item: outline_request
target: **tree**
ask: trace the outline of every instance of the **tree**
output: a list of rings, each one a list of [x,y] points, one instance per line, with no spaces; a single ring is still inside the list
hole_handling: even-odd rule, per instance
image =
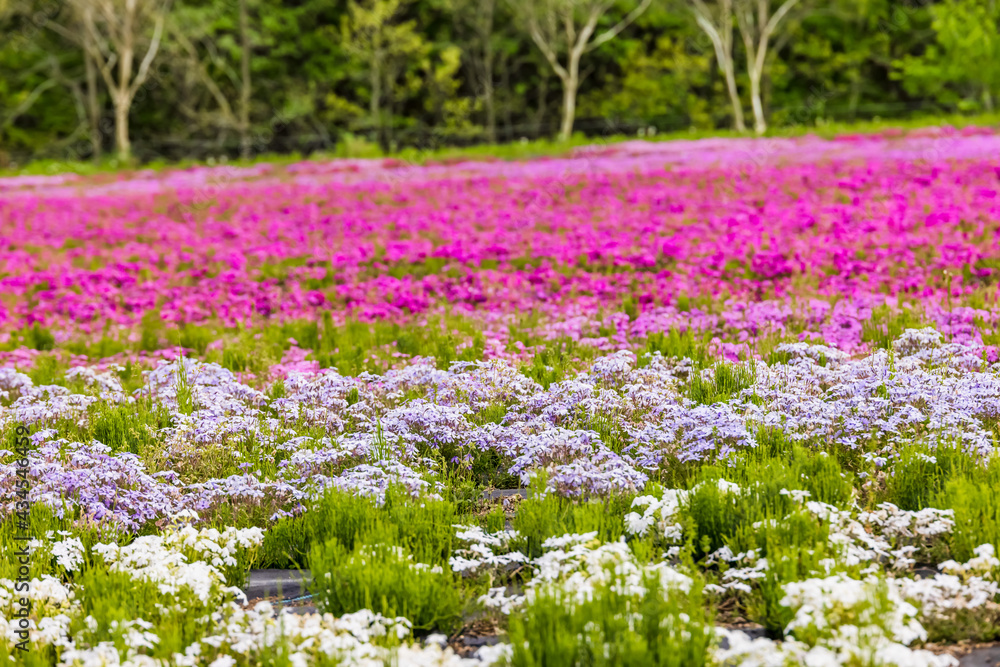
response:
[[[690,48],[690,41],[677,38],[647,22],[657,36],[651,48],[645,35],[632,39],[624,39],[616,46],[621,53],[616,59],[614,77],[606,76],[603,85],[590,87],[586,93],[582,92],[577,109],[586,116],[606,119],[610,123],[623,122],[628,125],[636,122],[642,126],[672,129],[680,127],[713,127],[720,108],[725,112],[725,97],[719,98],[712,86],[716,64],[710,50]],[[691,29],[698,30],[691,22]]]
[[[240,114],[241,156],[249,159],[251,147],[250,126],[250,104],[252,88],[250,64],[251,50],[249,22],[249,14],[247,6],[247,0],[239,0],[239,22],[241,62]]]
[[[471,47],[465,54],[469,64],[477,95],[482,99],[486,115],[486,129],[487,139],[491,142],[496,142],[496,114],[494,76],[496,47],[494,26],[498,0],[448,0],[448,6],[457,22],[472,33]]]
[[[58,14],[61,6],[28,0],[0,1],[0,33],[6,33],[0,43],[0,145],[33,144],[38,155],[58,155],[60,150],[74,144],[72,152],[77,155],[84,152],[77,149],[75,142],[87,132],[88,123],[84,92],[77,73],[78,53],[61,51],[62,44],[52,42],[45,28],[47,22]],[[0,162],[7,161],[6,151],[0,151]],[[64,94],[69,91],[71,100]]]
[[[513,10],[563,85],[563,104],[559,138],[564,141],[571,136],[574,122],[577,93],[581,81],[580,72],[580,61],[584,54],[615,38],[618,34],[639,17],[650,5],[653,0],[643,0],[617,24],[595,36],[598,21],[615,5],[615,0],[510,0]],[[565,52],[565,65],[559,59]]]
[[[424,55],[428,46],[417,32],[415,21],[399,22],[403,0],[351,0],[342,23],[342,44],[345,50],[354,55],[360,64],[367,69],[369,85],[369,115],[382,149],[387,152],[391,149],[390,120],[385,114],[387,102],[391,111],[392,98],[398,80],[407,63],[407,59]]]
[[[936,43],[928,47],[924,54],[901,59],[896,65],[907,88],[916,93],[931,93],[944,100],[951,96],[957,96],[959,107],[981,108],[991,113],[995,107],[994,95],[1000,93],[1000,0],[946,0],[940,4],[931,7]],[[951,92],[951,87],[957,88],[959,93]]]
[[[165,19],[171,0],[69,0],[77,15],[81,25],[80,33],[50,22],[52,28],[82,46],[106,84],[115,112],[115,143],[118,156],[125,161],[131,160],[131,147],[129,131],[129,114],[136,94],[149,77],[150,67],[158,52],[163,32]],[[137,69],[134,61],[144,45],[145,53]]]
[[[720,71],[725,78],[727,90],[733,110],[733,120],[735,129],[741,132],[745,130],[744,116],[735,78],[733,51],[733,0],[718,0],[714,5],[714,10],[703,0],[688,0],[692,12],[699,27],[708,37],[712,43]]]
[[[771,14],[771,0],[735,0],[735,12],[738,26],[746,49],[748,73],[751,87],[751,99],[754,116],[755,131],[759,134],[765,133],[767,126],[761,96],[761,83],[767,58],[769,44],[782,21],[801,0],[784,0],[776,12]]]
[[[248,0],[238,0],[236,17],[227,5],[181,6],[173,11],[167,30],[171,38],[166,46],[185,75],[193,79],[207,91],[215,107],[211,112],[197,106],[198,99],[179,99],[178,104],[183,114],[201,128],[236,132],[240,139],[240,154],[245,158],[250,156],[252,145],[250,109],[252,96],[251,63],[253,37],[250,27]],[[235,104],[229,100],[236,97]]]
[[[46,91],[56,85],[57,81],[55,77],[47,76],[37,83],[30,91],[22,90],[18,104],[9,110],[5,109],[0,118],[0,139],[2,139],[4,131],[13,124],[35,104]],[[8,28],[7,23],[21,8],[13,6],[9,0],[0,0],[0,30],[5,32]],[[29,76],[37,73],[57,62],[54,56],[50,55],[38,61],[37,65],[26,72]]]
[[[86,91],[87,89],[86,108],[90,123],[90,137],[92,157],[95,162],[100,160],[102,151],[102,141],[100,125],[101,117],[101,109],[98,97],[97,78],[97,64],[93,56],[93,47],[91,43],[91,38],[88,31],[84,30],[82,34],[83,44],[83,54],[85,65]]]

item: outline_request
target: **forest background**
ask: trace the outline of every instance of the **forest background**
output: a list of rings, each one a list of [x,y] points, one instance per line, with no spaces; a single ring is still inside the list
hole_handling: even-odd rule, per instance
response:
[[[760,133],[862,121],[897,123],[916,118],[994,113],[1000,101],[1000,2],[993,0],[0,0],[0,169],[16,169],[37,160],[125,164],[156,161],[235,159],[277,154],[392,154],[407,149],[434,151],[443,147],[632,135]]]

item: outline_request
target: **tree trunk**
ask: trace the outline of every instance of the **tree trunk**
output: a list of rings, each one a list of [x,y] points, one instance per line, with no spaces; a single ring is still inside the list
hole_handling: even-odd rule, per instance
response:
[[[851,79],[850,92],[848,107],[848,116],[852,121],[856,118],[857,109],[860,97],[861,81],[860,77],[856,70]]]
[[[501,63],[501,88],[504,94],[502,107],[503,111],[505,138],[507,142],[513,141],[513,125],[511,105],[509,101],[511,96],[510,91],[510,65],[507,57],[502,57],[500,61]]]
[[[487,138],[490,143],[497,143],[497,122],[494,98],[494,91],[491,81],[484,87],[484,104],[486,112]]]
[[[486,14],[484,23],[480,32],[480,38],[483,44],[482,77],[482,84],[484,104],[486,113],[487,138],[492,143],[496,143],[497,139],[496,124],[496,113],[494,97],[494,75],[495,59],[492,40],[496,0],[490,0],[489,3],[484,4],[483,9]]]
[[[92,153],[92,159],[96,162],[101,158],[102,140],[100,125],[100,111],[97,94],[97,68],[92,51],[93,47],[91,31],[93,23],[92,9],[88,8],[84,11],[83,18],[82,42],[85,65],[85,74],[87,89],[87,108],[90,124],[90,138]]]
[[[750,80],[751,86],[751,94],[754,117],[754,129],[757,134],[763,134],[767,128],[761,97],[760,84],[760,72],[751,72]]]
[[[119,159],[125,162],[131,161],[131,151],[128,120],[132,97],[129,90],[132,79],[132,70],[134,54],[134,45],[135,35],[134,28],[135,8],[134,3],[126,3],[126,11],[123,18],[124,27],[122,30],[123,42],[119,55],[119,66],[118,89],[114,96],[116,123],[116,149]]]
[[[497,124],[495,102],[493,74],[494,68],[494,58],[490,35],[486,35],[483,55],[482,83],[483,98],[486,114],[486,128],[488,142],[497,143]]]
[[[241,38],[241,89],[239,115],[241,150],[241,158],[246,159],[250,158],[251,148],[251,141],[249,112],[251,93],[249,20],[247,6],[247,0],[239,0],[239,19]]]
[[[575,106],[578,83],[578,77],[570,75],[563,82],[563,104],[561,125],[558,137],[560,141],[566,141],[571,137],[575,118]]]
[[[744,132],[746,129],[742,106],[735,79],[734,66],[731,53],[730,53],[728,61],[723,68],[729,95],[733,111],[735,129],[739,132]]]
[[[577,92],[579,85],[579,68],[580,54],[574,49],[570,54],[568,70],[563,78],[563,99],[562,120],[559,135],[559,141],[568,141],[572,135],[575,116],[575,111]]]
[[[382,117],[381,99],[382,95],[382,75],[381,59],[379,54],[375,54],[370,70],[371,97],[370,98],[370,113],[375,131],[376,135],[376,139],[384,153],[388,153],[389,148]]]
[[[751,85],[751,98],[755,122],[755,130],[757,134],[763,134],[767,127],[761,96],[761,83],[765,68],[770,40],[776,28],[799,0],[786,0],[770,18],[768,13],[769,5],[768,0],[759,0],[757,7],[757,19],[754,19],[753,9],[748,0],[743,0],[737,4],[737,22],[746,48],[748,73]]]
[[[699,0],[695,0],[692,10],[698,25],[711,41],[714,49],[719,69],[724,77],[733,112],[734,129],[741,132],[745,131],[745,121],[734,74],[735,66],[733,56],[732,0],[719,0],[719,16],[717,21],[713,21],[713,15],[705,4]]]
[[[391,154],[396,152],[396,144],[392,120],[394,116],[396,101],[393,93],[393,89],[390,87],[387,92],[383,113],[383,117],[385,121],[381,125],[385,134],[384,143],[384,151]]]
[[[100,108],[97,93],[97,76],[96,67],[90,52],[85,47],[84,51],[87,94],[87,109],[90,125],[90,140],[92,152],[92,158],[95,162],[100,160],[102,148],[102,139],[100,127]],[[89,38],[85,30],[85,39]]]
[[[116,150],[118,156],[122,161],[127,162],[131,160],[131,150],[129,134],[129,119],[130,101],[126,94],[120,93],[115,96],[114,102],[115,112]]]

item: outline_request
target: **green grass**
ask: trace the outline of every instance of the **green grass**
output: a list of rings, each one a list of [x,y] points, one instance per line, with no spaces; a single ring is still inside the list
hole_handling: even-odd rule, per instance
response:
[[[757,528],[745,525],[731,548],[742,548],[744,544],[760,550],[760,556],[766,558],[769,565],[763,578],[754,583],[752,594],[742,601],[748,618],[762,625],[771,637],[780,638],[784,635],[784,630],[793,617],[793,611],[783,604],[785,593],[782,587],[787,583],[828,574],[819,561],[834,557],[834,553],[828,542],[828,530],[807,512],[797,511],[787,518],[770,516]],[[844,566],[838,562],[837,570],[845,570]],[[852,570],[855,575],[860,566],[856,566]]]
[[[646,351],[650,353],[660,353],[663,357],[688,358],[693,360],[699,368],[704,367],[712,358],[708,350],[709,335],[696,336],[692,330],[688,329],[682,332],[675,328],[671,328],[668,332],[653,332],[647,337]]]
[[[917,510],[933,505],[934,501],[941,497],[949,481],[958,476],[982,477],[987,470],[956,443],[944,443],[934,448],[918,445],[912,445],[902,448],[893,464],[880,497],[886,502],[890,502],[905,510]]]
[[[899,337],[906,329],[918,329],[926,326],[919,312],[910,308],[902,308],[895,311],[884,305],[873,309],[871,318],[862,322],[862,341],[870,343],[875,347],[881,349],[891,349],[892,341]]]

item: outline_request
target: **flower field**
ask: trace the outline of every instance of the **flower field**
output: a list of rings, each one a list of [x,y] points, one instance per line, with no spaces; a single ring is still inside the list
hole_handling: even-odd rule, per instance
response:
[[[33,666],[473,665],[952,666],[957,643],[1000,641],[1000,317],[1000,136],[985,128],[941,129],[873,136],[609,144],[525,162],[330,161],[84,176],[0,178],[0,545],[0,661]],[[284,597],[248,598],[248,574],[263,568],[308,571],[307,611],[292,614]]]

